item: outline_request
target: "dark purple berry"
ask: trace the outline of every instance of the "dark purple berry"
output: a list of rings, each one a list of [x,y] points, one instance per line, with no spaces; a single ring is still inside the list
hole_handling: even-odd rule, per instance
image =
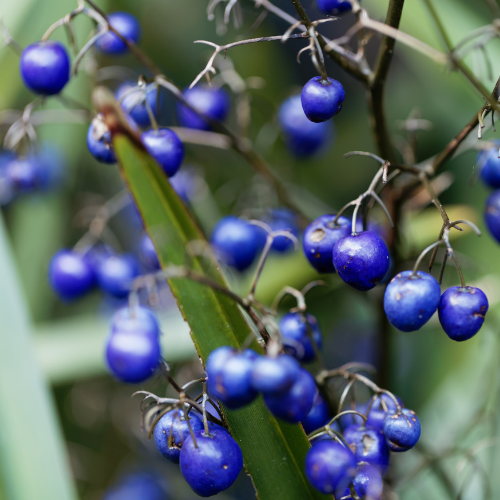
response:
[[[430,319],[437,309],[441,298],[441,293],[440,286],[436,279],[430,275],[422,271],[418,271],[416,277],[412,271],[405,271],[396,275],[390,282],[386,289],[384,297],[384,309],[390,323],[401,331],[408,332],[419,330]]]
[[[125,38],[136,45],[139,41],[141,36],[141,28],[139,22],[132,14],[125,12],[112,12],[107,17],[110,25],[120,33]],[[118,55],[127,52],[128,48],[126,43],[115,33],[111,31],[108,31],[101,36],[95,43],[96,48],[105,54],[112,55]]]
[[[480,329],[484,322],[487,311],[489,306],[487,296],[478,288],[468,286],[464,288],[458,286],[448,288],[442,295],[438,310],[439,318],[441,325],[446,333],[452,340],[459,341],[464,341],[469,339],[475,335]]]
[[[309,362],[314,360],[316,355],[313,343],[313,339],[319,351],[322,347],[322,334],[317,320],[313,315],[309,314],[304,315],[298,312],[288,313],[280,320],[279,326],[287,352],[291,354],[298,360],[304,362]]]
[[[417,444],[421,434],[421,426],[418,418],[414,411],[404,408],[403,407],[401,415],[397,413],[387,418],[384,424],[383,432],[385,435],[387,443],[391,451],[396,452],[403,452],[409,450]]]
[[[304,86],[301,93],[301,101],[304,112],[308,119],[315,123],[325,122],[341,111],[343,101],[345,98],[345,92],[342,85],[337,81],[329,77],[327,82],[322,77],[318,76],[308,81]]]
[[[366,291],[375,287],[385,276],[388,270],[390,262],[388,249],[383,240],[375,233],[371,231],[365,231],[365,232],[353,234],[342,238],[335,243],[333,251],[333,263],[341,279],[352,287],[362,291]]]
[[[103,260],[97,269],[96,276],[99,287],[105,292],[117,298],[124,298],[129,294],[133,281],[139,274],[139,266],[136,258],[128,254],[122,255],[113,255]]]
[[[297,379],[300,370],[300,366],[296,360],[290,356],[286,355],[282,355],[277,357],[260,356],[255,362],[253,367],[251,381],[252,386],[255,390],[264,394],[275,394],[289,389]]]
[[[175,132],[167,128],[160,128],[157,130],[149,130],[141,134],[141,139],[147,151],[157,162],[162,168],[167,176],[171,177],[175,175],[181,166],[184,156],[184,146]]]

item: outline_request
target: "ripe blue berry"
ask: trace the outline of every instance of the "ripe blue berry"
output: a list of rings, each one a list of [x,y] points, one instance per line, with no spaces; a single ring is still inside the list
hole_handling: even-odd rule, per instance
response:
[[[415,446],[419,439],[421,434],[421,427],[420,422],[416,414],[411,410],[404,408],[401,414],[395,414],[387,418],[384,424],[383,431],[385,435],[387,443],[391,451],[396,452],[403,452],[408,450]]]
[[[261,356],[255,361],[252,372],[251,381],[252,386],[255,390],[264,394],[275,394],[289,389],[297,379],[300,370],[300,366],[296,360],[290,356],[286,355],[282,355],[277,357],[273,357]]]
[[[186,439],[180,453],[180,468],[183,476],[195,493],[203,497],[209,497],[227,489],[234,483],[243,466],[243,459],[241,449],[229,433],[221,429],[214,429],[209,436],[205,435],[203,429],[194,433],[197,449],[191,435]]]
[[[164,476],[155,471],[155,473],[148,469],[128,474],[107,490],[101,500],[138,500],[142,499],[153,500],[169,500],[170,498]]]
[[[238,352],[235,349],[227,346],[222,346],[211,352],[206,363],[206,372],[208,377],[207,384],[208,393],[217,399],[221,399],[225,396],[221,391],[220,381],[221,373],[227,361]]]
[[[123,332],[147,334],[157,337],[160,335],[160,330],[158,322],[153,312],[145,307],[137,306],[133,307],[125,307],[118,310],[113,316],[111,322],[111,332]]]
[[[480,329],[483,324],[489,305],[486,295],[478,288],[468,286],[464,288],[457,286],[448,288],[442,295],[438,310],[439,318],[441,324],[445,332],[452,340],[459,341],[464,341],[469,339],[475,335]]]
[[[111,141],[111,134],[102,120],[102,115],[98,115],[90,124],[87,134],[87,146],[89,151],[96,160],[100,162],[110,164],[116,162],[116,158]]]
[[[179,457],[182,447],[190,433],[188,424],[184,416],[184,411],[179,409],[173,409],[162,416],[158,422],[154,430],[154,437],[157,448],[164,457],[175,463],[179,463]],[[193,432],[200,431],[204,428],[201,420],[190,415],[189,423]]]
[[[308,225],[304,232],[303,239],[303,251],[312,266],[320,273],[334,273],[335,269],[332,256],[335,243],[342,237],[350,235],[351,231],[351,223],[346,217],[340,216],[334,225],[335,215],[323,215],[316,219]]]
[[[230,105],[230,98],[226,91],[222,88],[214,88],[207,85],[199,85],[183,91],[183,96],[187,103],[199,112],[209,118],[215,121],[223,121],[229,113]],[[211,130],[210,124],[189,108],[180,102],[177,105],[177,112],[179,120],[182,126],[194,129],[205,130]]]
[[[359,461],[367,462],[377,468],[382,475],[385,475],[389,466],[389,451],[384,434],[381,430],[357,425],[351,425],[344,430],[344,438]]]
[[[140,127],[146,127],[150,125],[150,117],[145,102],[146,100],[156,120],[158,118],[157,109],[158,89],[156,85],[149,85],[144,89],[138,89],[131,91],[137,85],[133,82],[125,82],[118,87],[115,93],[115,97],[118,102],[121,99],[121,107]],[[162,95],[160,92],[160,98],[159,103],[161,107]]]
[[[330,145],[335,141],[335,132],[333,122],[313,123],[306,116],[303,109],[300,96],[296,95],[285,100],[281,105],[278,112],[278,122],[283,133],[285,142],[291,153],[298,157],[305,157],[310,156],[324,149],[323,146]]]
[[[480,178],[486,185],[495,189],[500,188],[500,167],[499,148],[500,144],[496,140],[497,147],[482,151],[477,158],[477,162],[478,166],[482,166],[480,173]]]
[[[316,0],[318,9],[326,14],[335,15],[350,11],[352,10],[352,4],[347,0]]]
[[[333,251],[333,263],[341,279],[352,287],[362,291],[366,291],[375,287],[385,276],[388,270],[390,262],[388,250],[384,242],[375,232],[369,231],[362,232],[343,237],[335,243]]]
[[[41,164],[33,154],[29,156],[21,157],[16,157],[10,160],[5,167],[5,172],[11,183],[13,185],[17,192],[23,193],[31,191],[40,186],[42,178],[41,172],[42,168]]]
[[[322,336],[317,319],[312,314],[306,314],[305,316],[298,312],[288,313],[280,320],[279,327],[287,350],[298,360],[304,362],[309,362],[315,360],[315,352],[311,336],[311,334],[318,349],[322,349]]]
[[[45,42],[37,42],[26,47],[21,54],[20,63],[20,72],[25,85],[35,93],[43,95],[53,95],[58,94],[69,81],[70,73],[70,61],[67,53],[63,45],[59,42],[49,40]]]
[[[102,261],[97,269],[96,276],[99,287],[104,291],[117,298],[123,298],[127,296],[131,288],[132,282],[139,274],[139,266],[136,258],[128,254],[122,255],[112,255]]]
[[[383,481],[381,475],[377,469],[370,464],[361,462],[359,463],[352,483],[358,497],[367,500],[379,500],[382,498],[383,488]],[[349,488],[347,488],[342,495],[342,497],[351,497],[351,493]]]
[[[415,331],[421,328],[432,316],[437,309],[441,298],[441,292],[439,284],[435,278],[425,272],[419,271],[415,277],[412,271],[404,271],[393,278],[386,289],[384,297],[384,309],[390,323],[401,331],[408,332]]]
[[[267,406],[273,415],[286,421],[292,423],[298,423],[306,418],[312,407],[317,393],[317,389],[315,381],[311,374],[307,370],[301,369],[295,382],[288,391],[272,395],[264,395],[264,400]]]
[[[342,104],[345,98],[345,92],[342,85],[337,81],[329,77],[327,82],[322,77],[318,76],[311,79],[304,86],[301,93],[301,101],[303,108],[305,114],[309,120],[315,123],[325,122],[342,110]]]
[[[296,215],[288,209],[280,208],[272,210],[269,217],[263,221],[268,224],[273,231],[284,230],[288,230],[297,238],[299,234],[299,230],[296,221]],[[274,252],[284,253],[294,248],[294,244],[293,241],[285,236],[277,236],[273,241],[271,248]]]
[[[139,247],[139,252],[140,258],[145,267],[149,270],[160,270],[160,265],[157,252],[151,239],[147,233],[144,233],[140,240]]]
[[[137,19],[129,13],[125,12],[113,12],[108,15],[108,20],[111,26],[119,32],[127,40],[136,44],[139,42],[141,35],[141,28]],[[125,42],[121,39],[113,31],[108,31],[101,36],[95,43],[96,48],[105,54],[112,55],[118,55],[127,52],[128,48]]]
[[[308,414],[305,419],[301,421],[304,431],[308,434],[321,427],[327,424],[330,419],[329,409],[326,402],[319,393],[318,393],[313,404],[313,406]]]
[[[331,440],[322,440],[313,446],[307,453],[305,467],[306,476],[313,486],[321,492],[325,494],[331,494],[338,495],[346,489],[356,473],[356,460],[354,455],[351,450],[338,443]]]
[[[126,329],[122,330],[112,329],[107,341],[105,354],[108,367],[112,374],[121,381],[127,383],[139,383],[144,381],[153,375],[159,365],[161,353],[158,336],[146,332],[130,331]]]
[[[246,221],[233,216],[226,216],[219,221],[214,228],[211,237],[211,241],[215,254],[221,261],[230,266],[235,268],[239,271],[243,271],[247,269],[251,266],[255,259],[259,250],[260,244],[256,227],[250,224]]]
[[[80,297],[90,291],[94,284],[95,280],[94,273],[82,254],[76,252],[71,250],[61,250],[52,257],[49,267],[48,274],[51,286],[61,300],[70,301]]]
[[[383,430],[383,426],[386,418],[391,415],[395,413],[397,409],[394,401],[391,397],[386,394],[381,394],[373,403],[368,414],[366,424],[367,427],[371,427],[376,429]],[[387,408],[387,411],[385,411],[381,402],[382,398]],[[397,398],[401,407],[403,404],[399,397]]]
[[[493,237],[500,243],[500,189],[492,193],[488,198],[486,202],[485,211],[485,223]]]
[[[160,128],[157,130],[149,130],[141,134],[141,139],[147,151],[160,165],[168,177],[174,176],[181,166],[184,156],[184,146],[175,132],[167,128]]]
[[[175,176],[170,178],[169,181],[171,185],[177,194],[183,201],[184,203],[189,204],[197,195],[200,184],[199,178],[193,170],[188,167],[179,171]]]

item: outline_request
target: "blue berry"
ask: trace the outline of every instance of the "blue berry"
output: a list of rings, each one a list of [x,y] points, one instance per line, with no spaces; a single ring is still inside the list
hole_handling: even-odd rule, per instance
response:
[[[316,0],[318,9],[326,14],[335,15],[350,11],[352,10],[352,4],[347,0]]]
[[[203,429],[194,433],[197,446],[196,448],[192,437],[188,436],[180,452],[180,467],[182,475],[195,493],[203,497],[215,495],[229,488],[235,481],[243,466],[243,456],[239,446],[229,433],[221,429],[214,429],[209,436],[205,435]]]
[[[121,381],[127,383],[139,383],[144,381],[151,377],[159,366],[161,353],[158,338],[148,334],[138,334],[134,332],[113,332],[109,335],[106,347],[106,360],[109,369],[114,376]]]
[[[388,471],[390,454],[383,431],[372,428],[355,425],[351,425],[344,430],[344,438],[359,461],[367,462],[377,468],[383,476]]]
[[[179,456],[183,445],[190,433],[188,424],[185,419],[183,410],[173,409],[163,415],[156,425],[154,431],[154,437],[157,448],[164,457],[175,463],[179,463]],[[190,415],[189,423],[193,432],[201,431],[204,427],[201,420]],[[172,445],[168,445],[170,439]]]
[[[156,250],[156,249],[151,239],[147,233],[144,233],[140,240],[139,247],[139,252],[140,258],[145,267],[149,270],[160,270],[160,264]]]
[[[93,286],[95,281],[95,277],[93,271],[86,261],[83,255],[71,250],[61,250],[52,257],[49,267],[48,274],[51,286],[61,300],[70,301],[79,298],[89,292]]]
[[[297,379],[300,370],[300,366],[296,360],[290,356],[286,355],[282,355],[277,357],[273,357],[261,356],[255,361],[252,372],[251,381],[252,386],[255,390],[264,394],[275,394],[289,389]]]
[[[366,426],[381,430],[383,430],[383,426],[386,418],[391,415],[395,413],[397,409],[394,401],[391,397],[386,394],[381,394],[373,403],[367,416]],[[384,399],[383,400],[387,408],[386,412],[383,407],[380,399]],[[397,398],[401,407],[403,404],[399,397]]]
[[[301,421],[303,427],[306,434],[309,434],[315,430],[327,424],[330,419],[329,409],[326,402],[319,393],[318,393],[313,404],[313,406],[308,414],[305,419]]]
[[[384,297],[384,309],[390,323],[401,331],[408,332],[415,331],[421,328],[432,316],[437,309],[441,298],[441,292],[439,284],[435,278],[424,272],[418,271],[416,276],[413,275],[413,271],[404,271],[393,278],[386,289]]]
[[[480,174],[481,180],[488,186],[495,189],[500,188],[500,166],[499,149],[500,143],[496,140],[497,147],[482,151],[477,158],[477,164],[482,167]]]
[[[138,89],[131,91],[132,88],[137,87],[134,82],[125,82],[118,87],[115,93],[115,97],[118,102],[121,99],[121,107],[140,127],[146,127],[150,125],[150,117],[145,102],[146,101],[150,108],[155,119],[158,119],[157,108],[158,93],[159,91],[157,85],[147,85],[145,89]],[[160,92],[159,105],[161,106],[163,100]]]
[[[315,360],[315,352],[312,340],[310,334],[311,334],[318,349],[322,349],[322,336],[317,319],[313,315],[309,314],[304,315],[298,312],[293,313],[287,313],[280,321],[279,326],[287,351],[291,353],[297,360],[304,362],[309,362]]]
[[[303,88],[301,94],[301,100],[303,109],[305,114],[309,120],[315,123],[325,122],[342,110],[342,104],[345,98],[345,92],[342,85],[337,81],[329,77],[327,82],[322,77],[318,76],[313,78],[306,83]]]
[[[70,61],[67,53],[63,45],[59,42],[49,40],[45,42],[37,42],[26,47],[21,54],[20,63],[20,72],[25,85],[32,91],[37,94],[46,95],[54,95],[60,93],[69,80],[70,76]]]
[[[296,221],[296,216],[290,210],[282,208],[272,210],[269,217],[263,221],[268,224],[273,231],[284,230],[290,231],[295,237],[299,237],[299,230]],[[278,236],[273,241],[271,248],[274,252],[284,253],[294,248],[294,244],[293,241],[285,236]]]
[[[141,35],[141,28],[139,22],[132,14],[125,12],[112,12],[107,17],[110,25],[120,33],[127,40],[136,44],[139,42]],[[112,55],[118,55],[127,52],[128,48],[125,42],[117,36],[114,32],[108,31],[101,36],[95,43],[96,48],[105,54]]]
[[[131,255],[125,254],[123,255],[113,255],[103,260],[97,269],[96,276],[99,287],[104,291],[117,298],[123,298],[128,295],[133,281],[139,274],[139,266],[137,260]]]
[[[184,168],[178,172],[175,176],[170,178],[169,181],[171,185],[179,197],[187,204],[195,198],[198,190],[199,182],[198,177],[194,171],[188,167],[189,168]]]
[[[214,88],[207,85],[199,85],[183,91],[183,96],[187,103],[199,112],[209,118],[215,121],[223,121],[229,113],[230,107],[230,98],[226,91],[222,88]],[[177,112],[180,124],[185,127],[202,130],[211,130],[210,124],[189,108],[180,102],[177,105]]]
[[[247,269],[251,266],[255,259],[259,250],[260,243],[256,227],[246,221],[233,216],[226,216],[219,221],[214,228],[211,237],[211,243],[218,258],[226,264],[237,269],[239,271],[243,271]]]
[[[383,481],[381,475],[377,469],[370,464],[361,462],[359,463],[352,483],[358,497],[367,500],[381,500],[383,491]],[[342,497],[351,497],[351,492],[349,488],[347,488],[342,495]]]
[[[333,263],[341,279],[352,287],[362,291],[366,291],[375,287],[385,276],[388,270],[390,262],[388,250],[384,242],[375,232],[369,231],[353,234],[342,238],[335,243],[333,251]]]
[[[221,390],[222,388],[220,384],[221,374],[227,361],[238,352],[234,348],[226,346],[222,346],[211,352],[207,360],[205,367],[208,379],[207,380],[207,388],[210,395],[217,399],[222,399],[224,395]]]
[[[364,424],[364,420],[361,416],[354,414],[346,414],[339,417],[338,422],[343,430],[344,429],[350,426],[355,425],[360,426]],[[366,414],[367,404],[365,403],[356,403],[354,408],[351,406],[344,408],[344,410],[353,409],[363,414]]]
[[[303,251],[312,266],[320,273],[335,273],[335,268],[332,257],[334,244],[342,237],[350,235],[351,231],[351,223],[346,217],[340,216],[335,225],[332,223],[335,219],[336,215],[323,215],[316,219],[308,225],[304,232],[303,239]]]
[[[307,478],[314,487],[324,494],[331,494],[338,495],[346,489],[356,473],[356,460],[354,455],[351,450],[338,443],[331,440],[323,440],[314,445],[308,452],[306,456],[305,470]]]
[[[401,414],[395,414],[387,418],[384,424],[383,432],[384,432],[389,449],[394,452],[403,452],[409,450],[417,444],[421,434],[421,427],[420,422],[416,414],[411,410],[404,408]]]
[[[5,172],[11,183],[13,185],[17,192],[25,193],[33,190],[40,186],[42,178],[41,173],[41,165],[36,156],[32,155],[29,156],[12,158],[5,167]]]
[[[296,95],[287,99],[281,104],[278,114],[278,122],[283,133],[285,142],[291,153],[298,157],[305,157],[313,155],[325,149],[324,146],[331,145],[335,139],[335,131],[333,122],[313,123],[306,116],[303,109],[300,96]]]
[[[102,115],[98,115],[90,124],[87,134],[87,146],[89,151],[96,160],[100,162],[110,164],[116,162],[116,158],[111,141],[111,134],[102,120]]]
[[[307,370],[301,369],[295,382],[288,391],[272,395],[264,395],[264,400],[267,406],[273,415],[286,421],[292,423],[297,423],[305,419],[313,406],[317,391],[315,380]]]
[[[111,320],[111,332],[123,332],[149,334],[158,338],[160,334],[160,330],[158,322],[153,312],[145,307],[137,306],[133,307],[125,307],[118,310],[113,316]]]
[[[39,184],[42,189],[48,190],[60,187],[64,182],[67,175],[66,160],[61,149],[51,144],[43,144],[40,149],[36,152],[36,159],[39,166]]]
[[[492,193],[487,199],[485,209],[485,222],[488,229],[494,238],[500,243],[500,189]]]
[[[171,498],[168,493],[168,489],[163,475],[149,470],[144,471],[140,471],[129,474],[123,478],[116,484],[107,490],[101,500],[168,500]]]
[[[148,153],[157,161],[164,171],[167,176],[171,177],[175,175],[181,166],[184,156],[184,146],[175,132],[167,128],[160,128],[157,130],[149,130],[141,134],[141,139]]]
[[[439,318],[441,325],[446,333],[452,340],[459,341],[464,341],[469,339],[475,335],[480,329],[483,324],[489,305],[486,295],[478,288],[468,286],[464,288],[457,286],[448,288],[442,295],[438,310]]]

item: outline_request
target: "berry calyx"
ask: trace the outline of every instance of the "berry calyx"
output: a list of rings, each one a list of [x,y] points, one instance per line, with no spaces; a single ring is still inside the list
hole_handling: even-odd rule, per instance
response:
[[[168,128],[160,128],[157,130],[149,130],[141,134],[141,139],[147,151],[157,162],[160,165],[167,176],[171,177],[175,175],[181,166],[184,156],[184,146],[177,134]]]
[[[37,42],[26,47],[21,54],[20,63],[20,71],[24,84],[32,91],[37,94],[44,95],[54,95],[60,93],[69,80],[70,76],[70,60],[65,48],[60,42],[50,40],[45,42]]]
[[[360,232],[342,238],[335,243],[333,251],[333,263],[341,279],[352,287],[362,291],[366,291],[375,287],[385,276],[389,268],[390,261],[387,247],[382,239],[375,232],[369,231]]]
[[[306,363],[314,360],[316,355],[311,334],[318,349],[322,349],[322,336],[318,321],[313,315],[309,314],[304,315],[299,312],[285,314],[279,323],[279,326],[287,352],[294,356],[298,360]]]
[[[384,310],[390,323],[401,331],[408,332],[419,330],[430,319],[437,309],[441,298],[441,292],[439,284],[434,277],[419,270],[415,276],[412,271],[405,271],[396,275],[387,286],[384,297]]]
[[[469,339],[475,335],[483,325],[487,311],[489,306],[487,296],[478,288],[468,286],[464,288],[456,286],[448,288],[442,295],[438,310],[439,318],[441,325],[448,336],[453,340],[461,342]]]
[[[141,28],[137,19],[131,13],[118,11],[111,13],[107,16],[108,21],[112,27],[118,31],[127,40],[136,44],[139,42],[141,35]],[[127,45],[115,32],[109,31],[100,36],[95,43],[96,48],[104,54],[115,55],[126,53],[128,49]]]
[[[351,231],[351,222],[345,217],[341,215],[334,224],[336,216],[327,214],[319,217],[309,224],[304,232],[303,239],[303,251],[312,266],[320,273],[332,273],[336,272],[332,257],[334,244],[341,238],[350,235]]]
[[[301,93],[301,101],[304,112],[308,119],[313,122],[318,123],[327,121],[335,115],[340,112],[345,96],[345,92],[342,85],[337,81],[329,77],[327,81],[318,76],[308,81],[304,86]]]

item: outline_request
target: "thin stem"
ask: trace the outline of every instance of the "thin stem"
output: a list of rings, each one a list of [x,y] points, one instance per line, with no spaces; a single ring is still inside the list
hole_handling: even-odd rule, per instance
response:
[[[416,277],[418,269],[423,259],[428,252],[433,249],[437,249],[438,246],[445,242],[441,239],[439,239],[439,240],[433,243],[424,249],[420,254],[416,261],[414,266],[412,275]]]
[[[270,250],[273,243],[274,239],[271,234],[267,234],[266,238],[266,242],[264,247],[261,253],[258,264],[252,283],[249,294],[248,296],[253,299],[258,281],[260,277]]]

